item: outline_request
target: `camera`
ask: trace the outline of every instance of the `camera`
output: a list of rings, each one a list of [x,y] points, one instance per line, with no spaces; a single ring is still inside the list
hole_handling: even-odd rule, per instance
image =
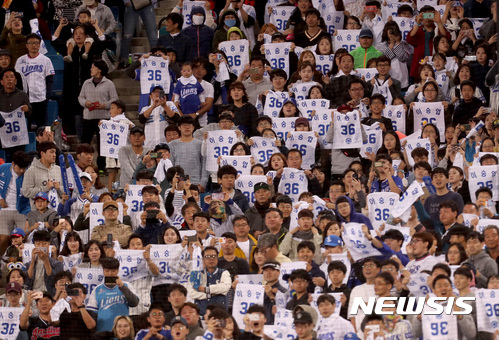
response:
[[[68,296],[70,296],[74,297],[79,296],[79,290],[77,289],[66,289],[66,292]]]
[[[423,14],[423,19],[434,19],[434,17],[435,17],[433,12],[426,12],[424,13]]]
[[[156,153],[152,152],[151,154],[150,152],[150,158],[153,159],[162,158],[162,154],[164,153],[160,152]]]

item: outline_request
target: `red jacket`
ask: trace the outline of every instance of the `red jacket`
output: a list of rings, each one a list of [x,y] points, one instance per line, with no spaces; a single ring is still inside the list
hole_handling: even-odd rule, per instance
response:
[[[422,25],[421,25],[415,35],[411,36],[409,32],[406,41],[414,47],[414,53],[410,71],[410,76],[417,78],[420,65],[419,61],[425,57],[425,32]],[[430,49],[430,55],[433,55],[433,41],[431,41],[429,45]],[[446,36],[450,42],[450,35],[446,30]],[[435,38],[438,34],[438,27],[435,28],[436,32]]]

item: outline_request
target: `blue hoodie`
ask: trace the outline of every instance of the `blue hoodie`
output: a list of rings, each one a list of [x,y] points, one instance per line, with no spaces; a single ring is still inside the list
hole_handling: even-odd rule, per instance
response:
[[[208,58],[211,50],[214,33],[213,29],[204,24],[206,19],[206,15],[205,11],[202,7],[198,6],[193,6],[191,13],[191,21],[195,14],[201,13],[204,18],[202,25],[196,25],[192,24],[188,27],[181,31],[190,38],[192,43],[189,56],[189,60],[193,60],[199,57],[203,57]]]
[[[336,203],[341,198],[345,198],[349,202],[351,211],[350,216],[350,221],[348,221],[339,214],[337,207],[338,202],[336,204],[335,211],[336,215],[340,222],[347,223],[353,222],[358,223],[364,224],[370,229],[368,230],[372,230],[374,229],[369,218],[360,213],[356,212],[355,209],[354,205],[352,201],[349,197],[345,196],[341,196],[337,198]]]
[[[24,174],[16,179],[16,190],[17,200],[16,207],[17,211],[21,214],[27,214],[31,210],[30,206],[30,202],[28,198],[24,197],[21,192],[22,186],[23,184]],[[7,191],[12,177],[11,167],[13,163],[6,163],[0,166],[0,197],[5,199],[7,195]]]

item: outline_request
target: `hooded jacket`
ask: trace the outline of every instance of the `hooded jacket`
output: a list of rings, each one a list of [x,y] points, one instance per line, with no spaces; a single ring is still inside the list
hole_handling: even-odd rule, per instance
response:
[[[29,199],[22,195],[22,187],[23,183],[24,175],[22,175],[17,177],[16,182],[16,194],[17,198],[16,203],[16,207],[17,211],[21,214],[27,214],[30,210]],[[13,163],[6,163],[0,166],[0,198],[5,199],[7,195],[7,191],[12,177],[11,167]]]
[[[231,14],[235,16],[236,18],[236,23],[233,27],[240,27],[240,19],[239,19],[235,10],[229,8],[223,12],[219,18],[219,28],[215,31],[212,46],[212,51],[214,52],[218,50],[218,46],[220,42],[226,41],[228,40],[227,35],[227,31],[224,23],[226,15]],[[246,35],[243,34],[243,39],[246,39]]]
[[[345,196],[341,196],[336,200],[335,211],[336,215],[340,222],[345,223],[349,223],[351,222],[365,224],[370,230],[374,229],[369,218],[360,213],[356,212],[355,209],[354,205],[352,201],[349,197]],[[339,198],[345,198],[348,202],[350,205],[351,212],[350,213],[350,220],[348,221],[340,214],[337,207],[338,203],[337,204]]]
[[[213,41],[214,33],[213,29],[209,27],[205,24],[206,20],[206,15],[204,9],[199,6],[193,6],[191,13],[191,18],[193,18],[195,14],[201,13],[203,16],[203,23],[200,25],[196,25],[192,24],[188,27],[181,31],[191,39],[192,44],[189,57],[189,60],[194,60],[195,58],[202,57],[208,58],[211,48],[211,42]]]
[[[34,158],[31,165],[27,170],[24,175],[24,180],[22,186],[22,192],[25,197],[31,199],[32,208],[34,208],[34,204],[33,199],[38,192],[46,192],[48,193],[50,189],[47,187],[47,183],[49,180],[53,180],[56,182],[62,183],[62,179],[61,174],[60,167],[53,163],[48,169],[45,165],[44,166],[38,158]],[[62,184],[57,191],[61,197],[64,193],[62,189]]]

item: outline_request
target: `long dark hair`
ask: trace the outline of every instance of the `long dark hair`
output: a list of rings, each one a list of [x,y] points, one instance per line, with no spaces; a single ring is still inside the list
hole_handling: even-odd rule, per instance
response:
[[[440,145],[441,141],[440,140],[440,134],[439,130],[436,125],[432,123],[428,123],[422,128],[421,133],[421,139],[423,135],[423,131],[425,130],[427,126],[432,126],[434,129],[436,133],[436,136],[435,141],[437,145]],[[438,89],[438,84],[437,86],[437,91]]]
[[[467,255],[463,245],[460,243],[455,243],[451,244],[445,255],[445,259],[448,263],[448,257],[447,253],[450,248],[454,246],[456,246],[458,249],[460,254],[460,258],[461,262],[459,263],[462,263],[468,259]]]
[[[395,21],[390,21],[385,24],[385,25],[382,32],[382,42],[386,42],[389,41],[388,34],[389,31],[394,31],[395,35],[401,36],[402,34],[398,25]]]
[[[460,65],[456,72],[455,76],[453,80],[455,86],[456,86],[460,84],[459,74],[462,69],[466,67],[467,68],[468,68],[470,75],[470,79],[471,77],[471,68],[469,64],[464,64]]]
[[[93,240],[89,240],[84,249],[84,253],[82,262],[90,262],[90,259],[88,255],[89,248],[93,245],[97,245],[100,251],[101,251],[100,260],[107,257],[105,253],[105,251],[102,245],[99,241]]]
[[[160,244],[165,244],[164,240],[164,236],[167,230],[174,230],[177,236],[177,244],[182,242],[182,238],[178,230],[178,229],[173,226],[169,226],[165,228],[161,235],[161,239],[159,241]]]
[[[392,136],[396,139],[396,144],[393,152],[397,152],[401,153],[401,143],[398,135],[395,131],[391,130],[390,130],[383,133],[382,144],[381,148],[378,150],[377,155],[384,154],[390,154],[388,150],[386,148],[384,144],[384,140],[387,135],[391,135]]]
[[[59,255],[63,256],[67,256],[71,255],[68,245],[68,241],[72,239],[79,242],[79,246],[78,250],[80,253],[85,251],[84,250],[84,249],[82,241],[78,233],[74,231],[72,231],[67,233],[64,246]]]

